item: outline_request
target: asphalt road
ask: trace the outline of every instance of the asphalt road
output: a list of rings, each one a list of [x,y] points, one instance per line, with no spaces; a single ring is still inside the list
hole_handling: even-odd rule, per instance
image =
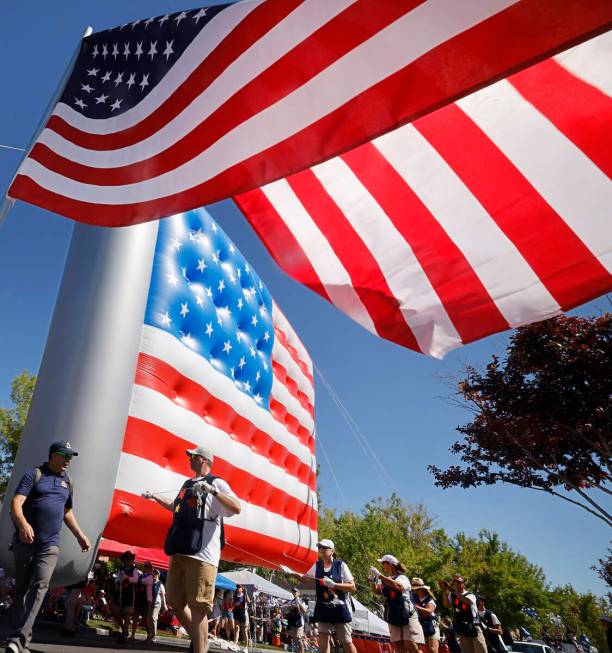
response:
[[[145,645],[144,639],[121,644],[113,637],[106,635],[98,635],[95,630],[89,630],[81,631],[76,637],[63,637],[60,633],[63,624],[39,621],[35,625],[33,640],[30,647],[31,653],[74,653],[88,651],[99,653],[122,650],[127,651],[137,651],[141,653],[159,653],[163,652],[176,653],[186,653],[189,644],[188,640],[175,639],[169,640],[163,637],[158,637],[158,643]],[[0,622],[0,630],[3,641],[8,633],[8,624],[5,617]]]

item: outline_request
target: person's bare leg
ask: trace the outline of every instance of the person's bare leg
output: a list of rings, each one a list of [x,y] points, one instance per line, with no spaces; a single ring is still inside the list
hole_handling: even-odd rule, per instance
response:
[[[208,618],[206,610],[196,609],[191,609],[191,615],[192,629],[190,633],[192,642],[193,643],[194,653],[206,653],[208,649]]]
[[[439,640],[436,639],[432,637],[428,637],[430,638],[427,638],[427,643],[429,651],[429,653],[438,653],[439,647]]]
[[[323,633],[319,632],[318,637],[319,653],[330,653],[330,635],[327,633]]]
[[[404,643],[405,653],[419,653],[419,648],[417,643],[413,641],[408,640],[408,641],[404,640],[403,645]]]
[[[183,606],[179,608],[174,607],[176,617],[177,617],[181,624],[190,635],[191,637],[192,625],[192,616],[191,609],[187,606]]]

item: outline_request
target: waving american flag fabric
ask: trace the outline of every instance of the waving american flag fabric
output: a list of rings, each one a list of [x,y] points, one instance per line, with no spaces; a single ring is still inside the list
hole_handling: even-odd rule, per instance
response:
[[[278,263],[293,277],[310,287],[373,333],[410,348],[439,357],[452,348],[502,330],[555,315],[612,290],[612,35],[611,31],[474,94],[332,160],[235,198]]]
[[[94,34],[83,40],[80,54],[62,95],[7,192],[11,198],[22,199],[80,221],[109,226],[125,225],[170,215],[225,198],[288,175],[347,150],[606,27],[612,20],[612,4],[605,0],[315,0],[245,0],[236,4],[178,12],[134,22]]]
[[[243,504],[241,514],[226,520],[223,558],[263,566],[285,565],[293,569],[306,568],[316,556],[317,504],[312,363],[305,348],[255,272],[218,225],[204,210],[196,210],[161,221],[136,375],[112,509],[104,536],[127,545],[161,549],[171,517],[170,512],[139,496],[146,488],[161,492],[174,499],[185,479],[191,476],[185,449],[204,444],[214,454],[213,474],[226,479]]]

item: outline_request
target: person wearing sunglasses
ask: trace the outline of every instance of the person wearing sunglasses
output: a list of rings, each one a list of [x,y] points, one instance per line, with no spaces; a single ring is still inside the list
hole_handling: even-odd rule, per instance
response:
[[[190,651],[204,653],[208,650],[208,615],[212,615],[216,575],[222,547],[225,543],[223,518],[239,514],[241,510],[241,503],[225,480],[210,473],[215,460],[212,452],[203,445],[185,450],[193,476],[185,482],[174,500],[146,490],[141,496],[155,501],[174,515],[163,549],[170,558],[166,585],[167,599],[192,639]]]
[[[322,539],[317,544],[319,559],[301,580],[315,579],[316,600],[313,620],[318,624],[318,633],[319,653],[330,653],[330,637],[333,632],[336,638],[342,645],[345,653],[357,653],[352,640],[352,632],[351,625],[353,608],[350,593],[356,591],[354,578],[346,563],[336,557],[334,542],[329,539]]]
[[[55,441],[50,445],[48,462],[27,471],[20,480],[11,503],[11,516],[16,528],[11,547],[15,560],[15,584],[11,626],[13,631],[7,639],[6,653],[21,653],[28,650],[36,617],[40,609],[59,555],[60,533],[63,522],[73,534],[84,552],[90,549],[90,542],[79,526],[73,511],[73,488],[67,469],[73,457],[79,455],[67,441]]]

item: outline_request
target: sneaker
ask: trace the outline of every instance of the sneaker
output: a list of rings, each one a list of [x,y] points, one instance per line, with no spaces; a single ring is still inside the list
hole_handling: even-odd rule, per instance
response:
[[[10,641],[12,642],[8,642],[5,651],[5,653],[20,653],[20,648],[18,644],[14,642]]]

